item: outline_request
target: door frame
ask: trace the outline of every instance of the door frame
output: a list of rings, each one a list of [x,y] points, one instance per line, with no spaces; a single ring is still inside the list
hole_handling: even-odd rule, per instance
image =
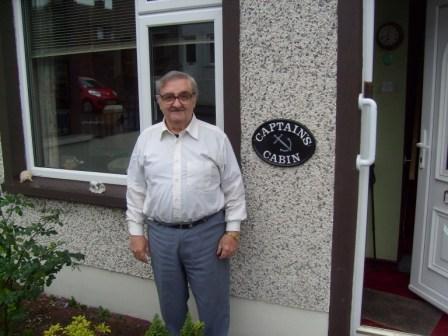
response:
[[[356,232],[356,223],[358,191],[358,173],[355,167],[354,161],[359,150],[360,128],[360,112],[357,105],[357,100],[362,84],[362,21],[363,9],[361,1],[354,0],[338,1],[338,68],[337,85],[336,142],[334,212],[330,303],[329,314],[329,335],[350,335],[352,302],[352,296]],[[382,331],[378,334],[378,329],[372,328],[360,328],[357,333],[368,335],[388,335],[388,331]]]
[[[362,2],[358,0],[338,1],[337,13],[338,17],[337,93],[336,106],[336,133],[334,203],[331,277],[329,319],[329,330],[328,335],[350,335],[350,330],[353,275],[357,211],[358,183],[358,173],[355,165],[356,157],[359,151],[360,127],[360,113],[358,107],[358,96],[362,88]]]
[[[349,335],[410,335],[406,333],[400,333],[395,331],[381,330],[377,328],[365,327],[357,328],[357,331],[350,331],[347,327],[344,329],[340,329],[340,334]],[[353,257],[356,253],[356,248],[352,249],[354,245],[351,239],[353,239],[353,232],[352,231],[345,233],[345,237],[346,251],[347,252],[346,257],[351,258],[350,260],[353,261]],[[339,191],[335,188],[335,212],[334,233],[339,233],[340,228],[339,225],[343,225],[339,221],[337,214],[340,210],[336,201],[337,197],[343,195],[338,195]],[[330,308],[330,330],[329,335],[333,335],[331,324],[338,325],[338,322],[332,320],[339,314],[334,310],[342,308],[340,307],[331,305]],[[342,248],[342,242],[337,243],[337,239],[344,239],[340,237],[334,236],[333,242],[337,244],[335,248]],[[337,259],[332,264],[333,267],[337,267],[341,266]],[[338,170],[338,165],[336,165],[336,182],[338,179],[338,173],[340,173]],[[346,270],[347,273],[350,269],[350,275],[352,275],[354,271],[352,267]],[[336,149],[336,162],[338,162],[338,156],[341,155]],[[355,185],[350,184],[350,189],[346,192],[353,192],[353,186]],[[355,281],[360,281],[358,277],[358,279],[351,282],[351,286],[356,286]],[[332,299],[334,295],[336,301],[337,294],[332,292]],[[354,210],[353,204],[350,209],[356,213],[356,209]],[[340,324],[347,324],[346,320],[340,322]],[[347,318],[347,315],[339,316],[341,318]],[[423,95],[423,84],[422,89],[419,95]],[[338,255],[334,254],[332,258],[337,258]],[[349,277],[345,277],[346,281],[350,281]],[[428,35],[424,35],[423,40],[425,40]],[[334,281],[340,281],[339,280],[336,276]],[[332,275],[336,275],[335,271],[332,271]],[[356,301],[356,298],[352,297],[352,301]],[[338,69],[340,68],[339,59],[338,61]],[[332,278],[332,287],[337,284],[334,284]],[[426,13],[426,1],[424,11]],[[341,21],[346,19],[341,17]],[[356,15],[360,15],[358,11]],[[338,83],[338,91],[339,89],[339,81]],[[341,127],[346,127],[346,124]],[[413,233],[418,235],[418,232]],[[353,29],[359,29],[357,27]],[[427,37],[431,39],[431,36]],[[338,133],[338,127],[336,131]],[[351,217],[350,220],[354,220]],[[353,309],[353,306],[350,308]],[[337,115],[339,116],[339,112]],[[426,21],[426,14],[425,19]],[[347,130],[344,131],[348,132]],[[349,304],[348,302],[345,303]]]

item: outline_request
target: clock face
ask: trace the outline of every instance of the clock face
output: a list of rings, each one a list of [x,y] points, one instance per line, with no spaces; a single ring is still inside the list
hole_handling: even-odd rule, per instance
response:
[[[400,45],[403,39],[403,33],[402,29],[398,24],[394,23],[386,23],[379,27],[377,34],[377,42],[381,48],[388,50],[394,49]]]

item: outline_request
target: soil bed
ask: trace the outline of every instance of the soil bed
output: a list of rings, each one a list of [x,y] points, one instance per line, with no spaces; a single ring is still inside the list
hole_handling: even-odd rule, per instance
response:
[[[98,308],[89,307],[79,304],[73,299],[69,300],[64,298],[42,295],[35,301],[24,304],[28,313],[28,318],[15,330],[18,335],[26,334],[24,335],[42,336],[44,331],[54,324],[59,323],[64,326],[71,322],[73,316],[84,315],[94,325],[104,322],[111,327],[111,336],[143,336],[150,324],[148,321],[143,320],[124,315],[116,314],[110,312],[106,309],[100,307]]]

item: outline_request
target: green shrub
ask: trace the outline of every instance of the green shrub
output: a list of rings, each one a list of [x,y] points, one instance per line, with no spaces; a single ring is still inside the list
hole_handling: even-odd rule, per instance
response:
[[[184,324],[181,330],[180,336],[203,336],[205,326],[203,322],[199,321],[195,322],[193,322],[190,314],[188,313]]]
[[[169,336],[169,334],[165,326],[162,321],[156,313],[151,323],[150,327],[146,332],[144,336]]]
[[[111,330],[109,326],[104,323],[101,323],[94,326],[92,325],[91,321],[87,320],[85,316],[81,315],[73,316],[71,323],[64,327],[62,327],[59,323],[53,325],[48,329],[44,332],[43,336],[95,336],[105,334],[110,334]]]
[[[43,291],[45,286],[49,286],[55,278],[55,274],[65,266],[72,265],[76,261],[83,259],[83,255],[72,253],[61,249],[62,242],[55,241],[45,244],[39,242],[40,239],[56,235],[55,226],[61,226],[60,213],[57,209],[43,209],[37,219],[23,219],[24,212],[34,205],[19,195],[0,194],[0,322],[1,328],[0,335],[10,335],[13,323],[22,320],[26,315],[22,305],[23,301],[36,299]],[[20,225],[15,221],[20,221]]]
[[[205,327],[204,323],[200,321],[194,322],[192,320],[190,313],[188,313],[185,321],[180,333],[181,336],[203,336]],[[145,336],[168,336],[169,334],[165,326],[162,321],[156,313],[153,319],[150,327],[145,334]]]

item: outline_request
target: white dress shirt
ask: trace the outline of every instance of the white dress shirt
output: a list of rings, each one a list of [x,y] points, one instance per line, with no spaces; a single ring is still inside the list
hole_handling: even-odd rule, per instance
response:
[[[133,151],[127,173],[127,207],[126,218],[130,235],[144,235],[143,223],[146,217],[153,220],[169,223],[192,222],[225,209],[226,231],[240,231],[240,222],[246,218],[246,207],[243,184],[240,170],[230,143],[225,133],[215,126],[199,120],[193,115],[191,122],[185,130],[177,137],[167,129],[165,122],[158,123],[144,130],[138,139]]]

